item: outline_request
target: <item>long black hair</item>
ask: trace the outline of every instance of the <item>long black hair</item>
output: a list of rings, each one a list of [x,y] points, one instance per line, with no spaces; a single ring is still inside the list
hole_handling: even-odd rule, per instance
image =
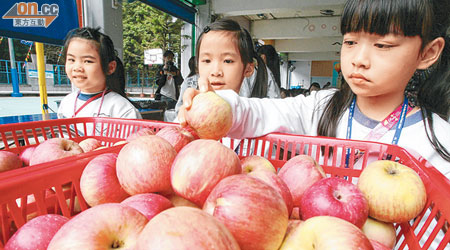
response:
[[[195,75],[196,73],[197,75],[196,59],[196,58],[197,57],[193,56],[189,59],[188,64],[188,66],[190,70],[190,71],[187,77],[190,77]]]
[[[450,162],[450,154],[437,140],[433,127],[432,113],[435,113],[448,121],[450,105],[449,97],[450,89],[449,79],[450,41],[448,32],[450,4],[450,0],[348,0],[345,5],[341,19],[341,34],[363,31],[383,35],[391,33],[404,35],[409,37],[418,36],[422,39],[422,50],[430,42],[439,37],[443,37],[445,41],[444,49],[439,60],[427,70],[415,72],[418,77],[413,77],[410,82],[417,93],[415,104],[421,108],[427,135],[435,150],[446,160]],[[344,79],[341,89],[332,96],[319,121],[317,134],[325,136],[336,137],[336,132],[339,121],[355,96]]]
[[[261,45],[257,50],[258,55],[265,55],[267,64],[266,62],[267,67],[271,70],[273,74],[278,87],[281,87],[280,72],[280,61],[278,53],[272,45]]]
[[[257,70],[256,81],[252,90],[251,97],[257,97],[261,98],[267,96],[268,83],[267,70],[264,62],[258,54],[256,53],[250,33],[246,29],[241,27],[236,21],[229,19],[224,18],[216,21],[206,26],[203,30],[198,39],[196,46],[196,54],[197,64],[198,66],[199,54],[199,50],[202,40],[203,35],[211,31],[228,31],[234,33],[241,57],[242,62],[245,67],[248,63],[252,63],[255,58],[258,66]]]
[[[100,33],[100,28],[82,27],[84,28],[77,28],[69,31],[65,38],[63,53],[65,59],[67,54],[67,49],[70,43],[73,38],[80,38],[88,40],[93,42],[98,49],[99,54],[101,63],[102,71],[106,78],[106,84],[107,88],[119,94],[125,98],[133,104],[137,108],[141,108],[138,104],[130,100],[127,96],[125,92],[125,72],[123,64],[119,57],[117,56],[117,52],[114,47],[112,39],[107,35],[101,32]],[[109,63],[116,60],[116,67],[115,71],[110,74],[109,71]]]

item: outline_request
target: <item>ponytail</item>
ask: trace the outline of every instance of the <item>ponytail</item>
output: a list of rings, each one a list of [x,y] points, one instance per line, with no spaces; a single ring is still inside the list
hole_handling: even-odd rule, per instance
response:
[[[268,74],[266,66],[264,62],[260,56],[255,53],[254,54],[256,55],[254,55],[257,61],[257,74],[255,79],[255,83],[252,90],[251,95],[251,97],[254,97],[263,98],[267,96],[268,86]]]
[[[106,76],[106,85],[110,90],[115,92],[125,98],[134,106],[138,109],[142,107],[137,103],[130,100],[127,96],[125,90],[126,83],[125,78],[125,73],[124,66],[121,60],[118,56],[115,56],[116,66],[116,68],[114,72]]]

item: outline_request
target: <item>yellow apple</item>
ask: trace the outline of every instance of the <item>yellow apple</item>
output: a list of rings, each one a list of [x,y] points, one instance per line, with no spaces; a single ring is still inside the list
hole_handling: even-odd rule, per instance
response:
[[[364,194],[369,203],[369,216],[378,220],[386,222],[391,222],[401,223],[406,222],[416,217],[423,209],[426,202],[427,196],[424,184],[418,174],[410,168],[397,162],[386,160],[379,160],[368,164],[361,174],[357,185]]]
[[[264,170],[276,173],[276,169],[275,168],[270,161],[265,158],[261,156],[256,155],[252,155],[241,159],[242,171],[242,173],[249,173],[256,170]]]
[[[366,221],[367,222],[363,225],[362,230],[365,234],[370,240],[374,240],[381,243],[386,246],[392,249],[394,248],[396,241],[396,232],[393,223],[389,223],[383,222],[373,219],[369,217]]]
[[[316,216],[297,224],[286,236],[279,250],[311,250],[318,249],[349,250],[372,250],[373,248],[369,240],[359,228],[349,222],[339,218],[331,216]]]

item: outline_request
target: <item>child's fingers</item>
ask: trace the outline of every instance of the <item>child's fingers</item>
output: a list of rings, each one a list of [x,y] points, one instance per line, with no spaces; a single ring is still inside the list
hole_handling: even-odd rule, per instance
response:
[[[177,117],[181,127],[183,127],[187,126],[186,117],[185,119],[186,112],[185,114],[186,110],[184,106],[181,106],[178,113],[178,117]]]
[[[184,93],[183,96],[183,107],[186,109],[190,109],[190,107],[192,103],[193,98],[199,93],[199,91],[193,88],[187,88]]]
[[[213,91],[214,93],[214,90],[211,84],[210,84],[208,79],[207,78],[199,77],[198,81],[198,85],[200,92],[201,92]]]

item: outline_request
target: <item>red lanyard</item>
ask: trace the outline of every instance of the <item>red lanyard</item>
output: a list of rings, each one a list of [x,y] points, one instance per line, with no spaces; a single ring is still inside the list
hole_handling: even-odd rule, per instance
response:
[[[403,104],[400,105],[373,129],[369,133],[363,140],[368,140],[375,141],[379,139],[393,127],[397,124],[396,132],[393,139],[392,144],[397,144],[401,131],[403,127],[406,116],[412,109],[412,107],[408,105],[408,100],[405,96]],[[347,139],[351,139],[351,134],[352,122],[356,99],[353,100],[349,109],[349,113],[347,133]]]
[[[97,115],[97,117],[99,116],[103,102],[105,94],[111,90],[109,90],[105,89],[103,92],[99,93],[96,95],[89,98],[80,108],[76,109],[77,105],[77,100],[80,94],[80,90],[78,93],[74,103],[74,115],[71,117],[76,117],[77,114],[86,106],[91,102],[101,97],[102,98],[100,103]]]
[[[407,114],[412,110],[412,107],[408,105],[408,100],[406,96],[403,103],[399,106],[391,113],[384,119],[373,129],[369,133],[363,140],[367,140],[376,141],[382,137],[385,134],[393,127],[397,124],[396,130],[391,144],[397,145]],[[350,106],[349,111],[347,134],[346,138],[351,140],[352,122],[353,116],[356,103],[356,98],[354,98]],[[347,148],[345,166],[348,167],[350,156],[350,148]],[[355,159],[354,163],[359,160],[363,154],[362,152],[356,152]]]

